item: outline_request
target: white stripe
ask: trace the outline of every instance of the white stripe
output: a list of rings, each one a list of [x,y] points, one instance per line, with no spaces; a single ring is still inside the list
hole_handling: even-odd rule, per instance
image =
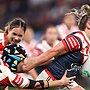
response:
[[[75,41],[77,39],[75,37],[71,37],[72,41],[73,41],[75,46],[77,45]]]
[[[74,48],[73,44],[70,37],[69,39],[68,37],[69,42],[71,43],[71,47]]]
[[[0,33],[0,41],[2,44],[3,46],[4,44],[4,33]]]
[[[67,40],[65,39],[66,42],[71,52],[71,49]]]

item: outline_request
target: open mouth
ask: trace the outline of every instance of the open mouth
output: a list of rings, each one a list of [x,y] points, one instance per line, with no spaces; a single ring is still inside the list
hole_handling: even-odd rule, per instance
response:
[[[20,40],[12,39],[11,42],[11,44],[16,44],[20,42]]]

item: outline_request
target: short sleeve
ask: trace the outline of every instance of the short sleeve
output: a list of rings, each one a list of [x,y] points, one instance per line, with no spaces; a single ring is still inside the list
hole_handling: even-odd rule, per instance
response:
[[[76,51],[81,49],[82,48],[82,44],[81,40],[77,37],[73,35],[69,35],[64,39],[62,39],[62,41],[65,47],[66,51],[67,52]]]

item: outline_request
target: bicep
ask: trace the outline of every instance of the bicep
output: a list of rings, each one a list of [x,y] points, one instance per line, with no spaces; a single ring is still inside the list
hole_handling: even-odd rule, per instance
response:
[[[65,53],[66,53],[65,48],[61,40],[60,43],[56,45],[56,46],[49,50],[44,53],[43,53],[40,55],[36,57],[29,57],[24,60],[25,65],[24,63],[25,68],[26,70],[26,66],[28,70],[29,70],[37,66],[39,66],[49,61],[50,59],[59,55],[61,55]]]
[[[56,54],[53,56],[56,56],[61,55],[66,53],[66,49],[62,41],[60,41],[53,49],[52,47],[52,52]]]

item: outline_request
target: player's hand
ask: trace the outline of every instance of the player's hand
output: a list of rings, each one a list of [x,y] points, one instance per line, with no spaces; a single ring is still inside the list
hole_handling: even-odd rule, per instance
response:
[[[66,69],[65,73],[61,79],[63,85],[66,85],[64,86],[71,84],[73,79],[77,77],[75,76],[67,78],[66,75],[67,75],[67,71]]]
[[[25,71],[31,70],[34,66],[35,68],[35,64],[36,60],[35,57],[29,57],[24,59],[23,69],[25,69]],[[32,67],[32,68],[31,69],[31,67]]]

